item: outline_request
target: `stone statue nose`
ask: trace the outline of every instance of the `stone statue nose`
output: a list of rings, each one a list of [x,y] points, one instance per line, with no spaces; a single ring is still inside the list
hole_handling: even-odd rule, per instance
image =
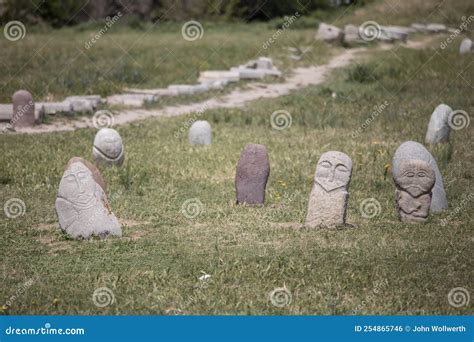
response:
[[[85,192],[84,191],[83,185],[81,181],[76,177],[75,178],[78,190],[81,193]]]
[[[329,182],[333,182],[335,177],[335,169],[331,170],[330,179],[329,177]]]

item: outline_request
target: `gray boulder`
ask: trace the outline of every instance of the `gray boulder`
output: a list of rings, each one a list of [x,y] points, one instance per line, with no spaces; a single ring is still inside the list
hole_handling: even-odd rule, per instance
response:
[[[104,163],[109,165],[113,165],[122,166],[124,159],[124,148],[121,136],[119,134],[117,131],[111,128],[102,128],[95,136],[92,154],[95,161]]]
[[[472,44],[473,46],[472,40],[468,38],[464,38],[466,39],[463,39],[460,45],[460,49],[459,50],[460,54],[463,54],[470,53],[472,49]]]
[[[199,120],[194,122],[192,126],[190,127],[188,135],[188,140],[191,145],[210,145],[212,142],[212,131],[211,126],[208,121],[203,120]]]
[[[449,141],[450,127],[448,123],[449,116],[452,111],[451,107],[444,104],[441,104],[437,106],[432,114],[429,123],[425,139],[425,143],[430,144],[443,143]]]
[[[322,40],[326,42],[342,42],[343,38],[343,31],[337,27],[332,25],[324,24],[326,23],[321,23],[318,28],[317,34],[316,35],[316,39],[318,40]]]

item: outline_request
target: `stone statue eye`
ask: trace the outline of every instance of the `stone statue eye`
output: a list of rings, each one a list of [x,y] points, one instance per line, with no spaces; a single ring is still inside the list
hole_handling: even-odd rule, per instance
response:
[[[324,168],[329,168],[333,165],[331,163],[327,161],[324,161],[320,163],[320,166]]]
[[[74,175],[68,175],[67,177],[66,175],[66,180],[69,182],[74,182],[75,180],[75,179]]]
[[[425,177],[428,175],[423,171],[420,172],[416,175],[419,177]]]
[[[349,171],[346,166],[345,166],[341,164],[336,167],[337,171],[342,172],[347,172]]]
[[[87,172],[81,171],[83,172],[79,172],[78,174],[78,178],[79,178],[83,179],[87,177]]]
[[[411,171],[410,172],[406,172],[405,175],[406,177],[410,177],[410,178],[415,176],[415,173]]]

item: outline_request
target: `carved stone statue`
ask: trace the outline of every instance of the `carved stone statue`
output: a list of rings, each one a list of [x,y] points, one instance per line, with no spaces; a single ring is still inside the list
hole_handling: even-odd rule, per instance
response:
[[[99,172],[93,165],[79,158],[74,158],[69,162],[60,182],[59,189],[56,201],[56,209],[61,229],[74,238],[88,238],[93,235],[103,238],[109,235],[114,235],[121,236],[122,234],[120,223],[110,209],[104,189],[105,185]]]
[[[102,128],[96,135],[94,140],[93,153],[93,157],[96,162],[102,162],[109,165],[115,165],[119,166],[123,164],[124,158],[124,150],[123,143],[121,137],[117,131],[111,128]]]
[[[396,200],[399,214],[401,221],[414,223],[419,222],[424,222],[429,215],[432,196],[432,190],[435,184],[436,177],[434,171],[428,163],[421,160],[403,160],[400,164],[396,174],[394,175],[394,179],[396,187]]]
[[[344,225],[346,220],[346,213],[348,198],[348,187],[351,179],[352,169],[352,161],[347,155],[341,152],[333,151],[323,153],[318,162],[314,179],[314,185],[309,200],[307,216],[305,225],[309,227],[326,227],[330,228],[340,225]]]

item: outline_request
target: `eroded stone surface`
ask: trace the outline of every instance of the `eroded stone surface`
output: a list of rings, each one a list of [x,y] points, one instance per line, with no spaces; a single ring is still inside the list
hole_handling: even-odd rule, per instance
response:
[[[420,160],[402,160],[396,172],[393,176],[396,187],[396,200],[399,216],[401,221],[410,223],[425,222],[429,215],[432,197],[432,189],[436,180],[435,172],[427,162]]]
[[[392,176],[395,177],[399,172],[401,162],[407,160],[421,160],[429,164],[435,173],[435,184],[432,191],[432,198],[430,208],[431,212],[439,212],[449,207],[443,183],[443,179],[435,160],[431,154],[422,144],[412,141],[407,141],[399,146],[394,155],[392,162]]]
[[[314,184],[309,199],[307,216],[305,225],[312,228],[319,227],[324,227],[333,228],[337,226],[343,226],[346,222],[346,214],[348,199],[348,189],[352,173],[352,162],[349,156],[341,152],[335,151],[329,151],[320,156],[317,166],[314,179]]]
[[[240,204],[244,203],[251,204],[264,204],[265,198],[265,193],[267,181],[270,173],[270,167],[268,154],[265,146],[258,144],[247,144],[244,149],[237,164],[235,182],[237,198],[237,203]]]
[[[441,104],[437,106],[432,114],[429,122],[425,140],[426,143],[430,144],[443,143],[449,141],[450,128],[448,124],[449,114],[453,111],[450,107],[444,104]]]
[[[321,23],[318,28],[318,30],[316,35],[316,39],[321,40],[323,40],[327,42],[342,42],[343,36],[343,31],[337,27],[332,25],[324,24],[326,23]]]
[[[195,145],[210,145],[212,142],[212,130],[210,125],[207,121],[203,120],[198,120],[192,124],[189,130],[188,139],[190,144]]]
[[[460,54],[470,53],[472,49],[472,44],[473,46],[472,40],[468,38],[464,38],[466,39],[463,39],[460,45]]]
[[[97,180],[102,178],[99,172],[92,164],[83,162],[81,158],[74,158],[69,162],[60,182],[55,206],[61,229],[70,236],[74,238],[88,238],[94,235],[103,238],[110,235],[121,236],[122,232],[120,224],[115,216],[110,209],[105,191],[105,186],[100,185]]]
[[[123,142],[119,133],[115,130],[111,128],[102,128],[96,135],[94,141],[93,152],[93,157],[96,162],[102,162],[111,165],[115,165],[119,166],[123,164],[124,158],[124,149]]]
[[[35,104],[31,93],[25,90],[19,90],[14,94],[12,98],[13,108],[13,115],[11,121],[12,126],[16,128],[27,127],[31,127],[35,125]]]

